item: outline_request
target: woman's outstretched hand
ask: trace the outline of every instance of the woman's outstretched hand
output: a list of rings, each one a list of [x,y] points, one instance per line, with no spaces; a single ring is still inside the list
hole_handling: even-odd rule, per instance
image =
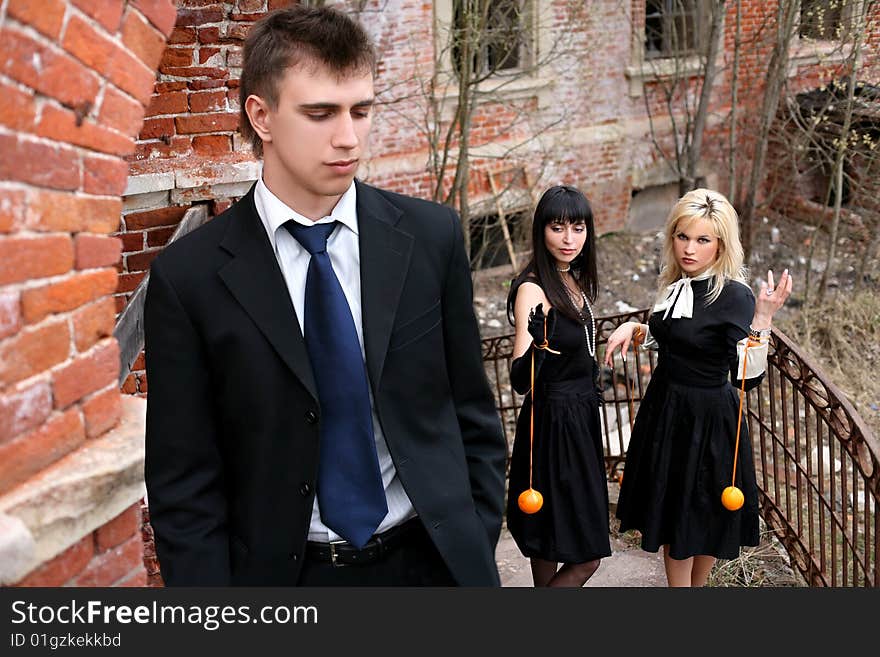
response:
[[[605,365],[611,367],[613,363],[614,352],[619,346],[623,355],[627,353],[634,331],[639,325],[635,322],[624,322],[612,333],[607,342],[605,356]]]

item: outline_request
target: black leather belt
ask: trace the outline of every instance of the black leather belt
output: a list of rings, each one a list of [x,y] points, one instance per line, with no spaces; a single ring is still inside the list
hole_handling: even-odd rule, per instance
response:
[[[414,535],[421,527],[421,523],[418,518],[413,518],[380,534],[374,535],[360,550],[346,541],[338,541],[327,543],[309,541],[306,545],[305,555],[306,559],[330,563],[335,566],[367,564],[381,560],[397,548],[408,538]]]

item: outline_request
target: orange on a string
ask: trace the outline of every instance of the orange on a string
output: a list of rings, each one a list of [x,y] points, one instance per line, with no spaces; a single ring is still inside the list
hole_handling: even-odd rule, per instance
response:
[[[521,493],[518,498],[518,506],[525,514],[533,514],[540,510],[543,504],[543,497],[541,493],[531,488],[529,488]]]
[[[758,346],[762,343],[749,339],[746,344],[743,359],[743,369],[741,377],[741,385],[736,440],[733,461],[733,468],[731,485],[725,488],[722,493],[721,498],[722,505],[730,511],[737,511],[744,505],[744,494],[739,488],[735,486],[735,480],[738,457],[738,451],[740,440],[743,408],[745,395],[745,385],[748,349],[753,346]]]
[[[530,386],[531,401],[530,414],[530,445],[529,488],[520,494],[517,501],[520,509],[527,514],[533,514],[539,511],[543,505],[543,495],[532,487],[533,461],[534,431],[534,408],[535,404],[534,391],[534,348],[531,355]],[[542,349],[555,354],[561,353],[549,348],[549,343],[547,339],[547,319],[545,315],[544,324],[544,339],[541,345],[534,344],[535,349]]]

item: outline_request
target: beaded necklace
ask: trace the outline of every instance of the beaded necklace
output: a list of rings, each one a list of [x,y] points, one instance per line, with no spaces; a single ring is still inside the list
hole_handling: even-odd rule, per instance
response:
[[[566,291],[570,298],[584,328],[587,350],[591,357],[595,358],[596,330],[594,315],[586,296],[581,289],[580,295],[584,305],[589,313],[590,325],[588,330],[585,316],[579,305],[577,297],[573,294],[567,286],[565,286]]]

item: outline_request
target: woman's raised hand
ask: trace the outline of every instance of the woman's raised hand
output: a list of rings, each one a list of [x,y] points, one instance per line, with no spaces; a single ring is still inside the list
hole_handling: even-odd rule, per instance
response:
[[[792,290],[793,280],[787,269],[785,268],[778,284],[774,286],[774,278],[772,270],[768,270],[767,281],[761,283],[761,289],[757,296],[753,326],[759,329],[769,327],[774,313],[781,308],[785,301],[789,296]]]

